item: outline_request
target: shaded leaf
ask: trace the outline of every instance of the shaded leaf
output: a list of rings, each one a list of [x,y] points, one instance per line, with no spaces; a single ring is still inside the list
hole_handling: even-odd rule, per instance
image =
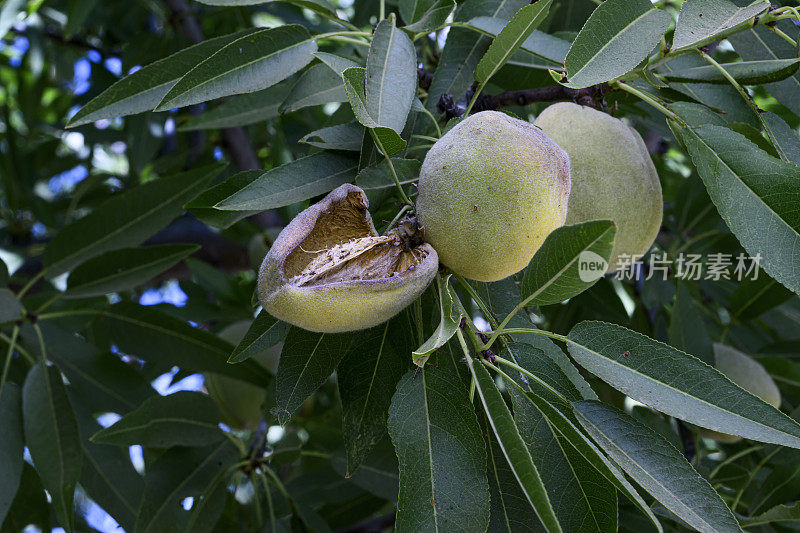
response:
[[[332,150],[360,151],[364,132],[364,127],[356,121],[347,123],[323,128],[314,131],[302,137],[298,142],[325,149]]]
[[[48,276],[53,277],[70,270],[81,263],[104,252],[137,245],[153,235],[180,214],[182,205],[201,191],[207,183],[221,171],[221,166],[214,165],[159,179],[118,194],[94,209],[91,213],[60,230],[47,246],[44,253],[44,264]]]
[[[8,323],[20,319],[22,316],[22,306],[14,293],[6,288],[0,288],[0,323]]]
[[[791,76],[797,71],[800,64],[800,59],[785,59],[738,62],[722,64],[720,66],[741,85],[753,85],[779,81]],[[728,84],[728,80],[714,64],[670,72],[664,76],[667,81],[672,82]]]
[[[328,379],[344,356],[351,341],[352,335],[344,334],[324,334],[307,331],[293,326],[287,334],[281,354],[276,380],[277,417],[280,423],[284,424],[296,409]]]
[[[694,355],[707,364],[713,366],[714,360],[711,337],[706,329],[702,315],[698,308],[699,304],[693,300],[692,296],[684,282],[678,282],[677,297],[672,309],[669,331],[669,340],[671,345],[680,350]]]
[[[189,131],[243,126],[262,122],[277,117],[282,103],[292,88],[294,80],[289,79],[263,90],[248,94],[238,95],[212,109],[192,117],[179,127],[177,131]]]
[[[191,391],[180,391],[168,396],[156,396],[148,399],[136,410],[124,416],[114,424],[95,433],[91,441],[100,444],[110,444],[120,446],[141,445],[146,447],[167,448],[174,446],[202,446],[214,443],[222,437],[222,433],[218,426],[221,418],[220,412],[215,401],[208,395]]]
[[[60,524],[68,531],[72,531],[74,519],[74,493],[81,471],[82,453],[77,423],[60,374],[54,366],[47,367],[42,363],[34,366],[28,373],[22,392],[25,441],[44,487],[49,493]]]
[[[79,298],[104,295],[113,292],[117,292],[134,288],[173,266],[199,249],[200,245],[192,244],[172,244],[114,250],[103,254],[78,265],[70,274],[65,298]]]
[[[570,42],[534,29],[530,36],[522,43],[521,49],[538,57],[563,65],[571,44]],[[501,19],[493,17],[477,17],[469,21],[469,25],[486,34],[492,36],[496,36],[505,27],[505,22]]]
[[[410,32],[418,33],[435,31],[443,26],[456,6],[455,0],[432,0],[405,2],[400,5],[400,12],[406,24],[403,29]],[[404,10],[411,11],[407,6],[414,5],[412,12],[404,14]]]
[[[22,403],[20,390],[18,386],[12,383],[5,383],[0,390],[0,434],[4,435],[0,441],[0,477],[3,481],[0,485],[0,526],[4,521],[17,493],[22,476],[24,443],[22,417]]]
[[[228,363],[238,363],[246,360],[276,345],[284,339],[291,325],[280,321],[271,316],[266,311],[262,310],[252,323],[243,338],[233,351],[228,359]]]
[[[297,81],[281,105],[281,113],[289,113],[307,107],[333,102],[343,102],[348,100],[344,89],[341,76],[324,64],[317,64],[306,70]]]

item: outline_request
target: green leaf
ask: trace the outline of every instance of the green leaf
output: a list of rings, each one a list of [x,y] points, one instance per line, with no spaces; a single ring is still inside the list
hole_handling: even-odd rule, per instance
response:
[[[324,64],[316,64],[305,71],[297,81],[280,107],[281,114],[292,112],[307,107],[333,102],[344,102],[348,100],[344,89],[341,76]]]
[[[228,376],[265,387],[271,380],[271,376],[267,370],[253,360],[234,365],[227,364],[226,360],[233,350],[233,346],[212,333],[196,328],[181,320],[151,307],[141,306],[128,302],[120,302],[103,311],[100,318],[108,330],[109,334],[120,351],[169,368],[175,365],[186,371],[199,372],[207,371]]]
[[[228,359],[228,363],[239,363],[248,359],[274,346],[284,340],[291,325],[280,321],[270,315],[266,311],[262,310],[252,323],[243,338],[233,351]]]
[[[54,366],[47,367],[43,363],[34,365],[26,377],[22,394],[23,421],[25,436],[25,441],[44,487],[49,493],[60,524],[68,531],[73,531],[74,515],[73,505],[75,490],[81,472],[82,454],[77,423],[60,374]]]
[[[729,311],[734,318],[740,318],[744,319],[756,317],[790,299],[794,294],[786,288],[767,275],[762,272],[755,280],[749,276],[738,282],[729,302]]]
[[[649,0],[608,0],[596,8],[573,42],[565,61],[569,87],[578,88],[586,87],[611,80],[629,72],[642,62],[652,51],[668,28],[671,18],[667,12],[656,9]]]
[[[337,382],[342,405],[342,430],[347,456],[347,477],[357,469],[378,441],[385,435],[387,415],[391,400],[398,382],[408,368],[408,354],[413,348],[413,330],[409,313],[405,312],[399,316],[381,325],[356,334],[337,370]]]
[[[82,263],[73,270],[69,277],[65,298],[80,298],[105,295],[109,293],[132,289],[150,280],[158,274],[168,269],[198,250],[201,246],[193,244],[177,244],[121,249],[108,252]]]
[[[365,101],[367,111],[378,126],[390,128],[398,133],[402,132],[417,89],[417,60],[414,45],[407,35],[396,28],[394,15],[390,15],[389,19],[380,21],[375,30],[367,58],[365,73]]]
[[[67,331],[49,322],[45,322],[40,325],[49,358],[69,380],[70,387],[81,394],[83,400],[93,412],[112,412],[122,415],[135,409],[144,401],[156,393],[138,369],[131,365],[125,363],[112,353],[100,353],[98,349],[75,334]],[[37,339],[31,325],[25,325],[21,332],[26,339]]]
[[[791,59],[798,57],[798,49],[769,28],[761,26],[740,31],[728,38],[741,58],[745,61]],[[768,93],[793,112],[800,117],[800,100],[796,97],[800,89],[800,72],[782,81],[769,84],[764,87]],[[797,29],[790,20],[782,20],[775,26],[779,30],[797,38]]]
[[[485,84],[511,57],[522,45],[542,22],[548,14],[552,0],[541,0],[535,3],[525,6],[518,11],[511,20],[497,35],[476,67],[475,76],[476,81]]]
[[[20,484],[24,462],[23,458],[24,446],[21,399],[20,388],[12,383],[5,383],[0,390],[0,434],[4,435],[0,441],[0,477],[3,481],[0,485],[0,525],[3,523],[13,502]]]
[[[286,25],[273,28],[259,30],[230,43],[206,59],[182,77],[164,97],[155,110],[160,111],[199,103],[230,95],[255,92],[270,87],[297,72],[313,60],[313,53],[317,51],[316,43],[304,27],[297,25]]]
[[[332,70],[337,73],[340,77],[346,69],[353,67],[361,67],[362,65],[351,59],[337,55],[325,52],[317,52],[313,55]]]
[[[243,126],[262,122],[279,116],[281,104],[288,95],[294,84],[294,80],[287,79],[269,88],[249,94],[238,95],[212,109],[199,115],[193,116],[178,128],[179,132]]]
[[[251,170],[237,173],[200,194],[185,204],[183,208],[207,224],[221,228],[227,228],[240,220],[258,212],[258,210],[238,211],[224,211],[215,207],[217,203],[225,200],[250,184],[264,173],[260,170]]]
[[[146,447],[167,448],[174,446],[202,446],[214,443],[222,437],[222,433],[218,426],[222,417],[215,401],[208,395],[191,391],[180,391],[168,396],[156,396],[148,399],[136,410],[126,415],[114,424],[95,433],[91,439],[94,443],[122,446],[141,445]]]
[[[239,451],[230,439],[224,438],[217,444],[208,447],[196,448],[173,447],[158,458],[147,471],[145,479],[145,491],[137,517],[135,533],[151,533],[183,530],[189,518],[189,513],[184,512],[181,503],[184,498],[198,496],[206,492],[216,479],[220,471],[226,470],[239,459]]]
[[[391,502],[396,502],[398,497],[399,478],[398,473],[398,463],[394,448],[388,438],[377,444],[371,453],[360,465],[358,469],[350,475],[349,480],[360,487],[377,496]],[[345,477],[348,472],[347,465],[347,459],[343,453],[338,452],[333,455],[331,463],[333,468],[340,476]]]
[[[577,324],[569,334],[567,343],[571,356],[587,370],[634,399],[664,413],[707,428],[760,441],[800,448],[800,425],[777,409],[737,386],[721,373],[693,356],[620,326],[602,322],[587,321]]]
[[[605,272],[604,268],[598,273],[581,270],[581,263],[589,261],[607,264],[613,245],[616,229],[615,223],[607,220],[599,220],[561,227],[550,233],[527,267],[522,272],[522,280],[520,286],[520,293],[525,306],[556,304],[579,294],[594,284]]]
[[[403,29],[410,32],[415,33],[431,32],[443,27],[456,5],[455,0],[423,0],[425,1],[411,0],[413,1],[400,3],[400,12],[403,19],[406,24]]]
[[[79,32],[85,23],[86,19],[92,11],[98,2],[98,0],[70,0],[68,4],[67,21],[64,30],[64,36],[67,40],[72,38],[75,34]]]
[[[740,134],[719,126],[705,126],[689,130],[671,122],[670,127],[686,147],[719,213],[750,255],[755,258],[760,253],[762,267],[775,279],[796,293],[800,293],[800,269],[796,268],[800,261],[800,212],[795,207],[800,199],[800,167],[771,157]]]
[[[694,47],[699,47],[714,41],[720,33],[740,25],[750,24],[750,19],[760,14],[769,7],[769,2],[760,2],[740,8],[727,0],[688,0],[682,5],[673,40],[672,51]]]
[[[693,299],[685,282],[678,282],[676,301],[672,308],[670,325],[668,333],[670,344],[680,350],[694,355],[707,364],[713,366],[714,360],[711,337],[705,327],[703,316],[699,309],[700,304]]]
[[[484,531],[489,519],[489,494],[486,476],[486,455],[479,425],[464,384],[450,367],[428,365],[416,372],[410,371],[400,380],[389,410],[388,429],[399,460],[400,482],[395,529],[398,533],[425,531]]]
[[[66,127],[74,127],[104,119],[119,117],[140,113],[154,109],[167,93],[181,78],[198,64],[229,44],[253,32],[253,29],[206,40],[146,66],[118,81],[84,106],[69,121]]]
[[[719,65],[741,85],[755,85],[779,81],[791,76],[797,71],[800,64],[800,58],[784,59],[727,63]],[[715,65],[707,65],[672,72],[664,76],[667,81],[672,82],[701,83],[725,84],[730,83]]]
[[[413,351],[412,358],[415,365],[422,367],[433,352],[446,344],[453,336],[460,325],[461,317],[461,313],[456,305],[457,299],[449,282],[450,276],[443,278],[437,274],[437,283],[438,297],[440,305],[440,322],[433,334],[420,347]]]
[[[671,511],[699,531],[717,532],[741,531],[740,526],[721,498],[706,480],[696,472],[679,451],[656,432],[619,410],[596,401],[582,401],[574,404],[574,410],[580,421],[590,434],[631,477]]]
[[[476,36],[471,30],[457,27],[450,30],[429,90],[425,105],[429,110],[434,111],[442,95],[449,92],[456,100],[471,86],[474,80],[473,75],[479,61],[489,47],[491,40],[484,36]],[[499,18],[504,25],[523,6],[530,3],[529,0],[480,0],[482,1],[462,2],[456,10],[454,17],[455,21],[464,22],[483,16]]]
[[[218,164],[159,179],[118,194],[94,209],[91,213],[63,228],[46,247],[44,254],[44,264],[48,276],[53,277],[70,270],[81,263],[104,252],[137,245],[153,235],[180,214],[182,204],[199,193],[211,179],[222,170]]]
[[[522,43],[521,48],[524,51],[544,59],[563,65],[571,44],[570,42],[534,29],[530,36]],[[476,17],[468,22],[468,25],[485,34],[491,36],[495,36],[499,34],[505,26],[505,22],[501,19],[493,17]]]
[[[266,171],[250,171],[246,173],[249,184],[218,202],[213,206],[219,210],[232,211],[261,211],[293,204],[328,192],[345,183],[352,182],[356,173],[357,161],[350,156],[325,152],[319,152]],[[237,175],[230,179],[242,179]]]
[[[790,162],[800,166],[800,135],[794,130],[780,117],[772,112],[762,113],[761,117],[767,127],[770,131],[770,137],[773,141],[774,146],[783,160]]]
[[[492,378],[482,364],[468,357],[467,362],[475,382],[477,392],[491,427],[506,460],[520,486],[529,506],[533,508],[542,523],[548,531],[555,532],[563,531],[555,514],[546,490],[538,471],[509,411],[505,401]]]
[[[144,481],[132,465],[128,449],[95,444],[88,439],[101,428],[76,395],[70,395],[76,414],[81,440],[83,459],[80,481],[81,486],[93,500],[112,516],[123,527],[130,531],[134,530],[137,511],[144,488]]]
[[[0,288],[0,323],[7,323],[15,321],[22,318],[22,306],[14,293],[6,288]]]
[[[283,424],[288,421],[294,411],[328,379],[344,356],[352,339],[352,335],[344,334],[323,334],[310,332],[293,326],[287,334],[281,354],[276,379],[277,414],[279,422]]]
[[[323,128],[314,131],[302,137],[298,142],[302,144],[306,144],[320,148],[330,150],[360,151],[364,132],[364,127],[356,121],[347,123]]]
[[[368,111],[364,89],[366,77],[366,70],[361,67],[352,67],[345,70],[342,75],[346,92],[353,112],[358,122],[370,130],[374,140],[384,148],[389,156],[397,155],[405,149],[406,143],[400,136],[398,132],[388,127],[380,126]]]
[[[740,524],[744,527],[750,527],[772,523],[793,522],[800,522],[800,502],[795,502],[790,504],[779,505],[757,516],[751,517],[743,517],[739,518]]]

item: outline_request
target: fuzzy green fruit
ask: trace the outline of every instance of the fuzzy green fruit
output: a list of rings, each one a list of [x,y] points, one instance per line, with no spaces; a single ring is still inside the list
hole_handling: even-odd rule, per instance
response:
[[[365,329],[387,321],[418,298],[434,278],[438,268],[438,255],[431,246],[421,241],[410,226],[405,224],[384,236],[378,236],[369,213],[367,197],[360,188],[347,183],[337,188],[322,200],[300,213],[278,236],[264,259],[259,272],[257,291],[260,303],[273,317],[314,332],[335,333]]]
[[[566,223],[571,224],[600,219],[611,219],[617,224],[617,231],[607,271],[612,272],[624,266],[633,255],[642,255],[647,252],[655,240],[662,222],[663,210],[662,191],[658,175],[641,136],[635,130],[616,118],[592,108],[566,102],[552,105],[545,109],[534,122],[570,156],[572,184]]]
[[[254,429],[260,421],[262,416],[262,405],[266,399],[266,391],[258,386],[226,376],[208,373],[204,375],[206,388],[209,394],[218,403],[222,416],[222,421],[230,427],[238,429]],[[283,343],[279,343],[274,347],[254,355],[253,359],[275,374],[277,370],[278,363]],[[235,345],[241,341],[250,325],[250,321],[240,321],[225,328],[219,333],[220,337]]]
[[[726,345],[715,343],[713,347],[715,358],[715,367],[734,383],[778,409],[781,403],[781,394],[773,379],[762,365],[742,352]],[[740,441],[740,437],[710,430],[703,428],[697,428],[699,436],[725,443],[734,443]]]
[[[555,229],[564,224],[570,187],[569,161],[567,155],[553,141],[532,125],[499,112],[487,111],[472,115],[458,124],[434,144],[426,156],[420,172],[419,193],[416,203],[417,215],[425,233],[425,238],[436,250],[442,263],[456,273],[477,281],[496,281],[507,277],[526,267],[547,236]]]

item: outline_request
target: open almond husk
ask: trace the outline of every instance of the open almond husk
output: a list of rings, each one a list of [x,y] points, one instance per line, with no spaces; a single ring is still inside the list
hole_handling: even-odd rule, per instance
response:
[[[438,268],[438,257],[435,250],[421,239],[413,225],[405,224],[383,236],[379,236],[372,222],[365,193],[357,186],[346,184],[339,187],[295,217],[273,243],[260,268],[257,291],[261,305],[273,316],[290,324],[315,332],[335,333],[365,329],[387,321],[418,298],[434,278]]]

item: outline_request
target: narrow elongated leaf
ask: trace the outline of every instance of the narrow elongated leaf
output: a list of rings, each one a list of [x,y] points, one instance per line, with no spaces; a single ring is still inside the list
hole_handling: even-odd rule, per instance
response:
[[[287,334],[281,354],[276,379],[277,415],[280,423],[285,423],[296,409],[328,379],[344,356],[353,336],[345,334],[327,334],[313,333],[293,326]]]
[[[761,26],[739,31],[728,38],[743,61],[790,59],[798,57],[798,48],[790,44],[769,28]],[[784,80],[766,85],[764,89],[781,103],[797,115],[800,115],[800,100],[797,95],[800,90],[800,72]],[[797,38],[797,29],[790,20],[778,21],[776,28],[787,34]]]
[[[586,87],[611,80],[632,70],[649,55],[666,31],[671,19],[668,13],[656,9],[649,0],[608,0],[596,8],[573,42],[565,61],[569,86],[576,88]]]
[[[253,32],[253,29],[206,40],[146,66],[118,81],[84,106],[68,122],[67,127],[74,127],[100,120],[140,113],[154,109],[174,85],[187,73],[200,63],[225,46]]]
[[[367,105],[364,89],[366,77],[366,70],[361,67],[352,67],[345,70],[342,75],[346,92],[353,112],[358,122],[367,128],[374,141],[391,156],[401,153],[405,148],[406,144],[397,131],[391,128],[380,125],[371,115]]]
[[[144,480],[136,471],[131,462],[128,449],[95,444],[88,439],[102,427],[95,420],[76,394],[71,394],[70,398],[76,414],[83,453],[83,460],[80,481],[81,486],[89,495],[96,502],[122,526],[131,532],[134,528],[136,516],[144,488]]]
[[[288,79],[264,90],[236,96],[216,107],[199,115],[191,116],[177,131],[189,131],[243,126],[262,122],[279,116],[281,104],[288,95],[294,84],[294,79]]]
[[[246,360],[276,345],[284,339],[290,327],[287,323],[281,322],[270,315],[266,311],[262,310],[253,322],[247,331],[244,337],[231,354],[227,361],[230,363],[238,363]]]
[[[487,37],[475,35],[471,30],[464,28],[451,28],[447,40],[429,89],[425,107],[434,112],[442,94],[449,93],[456,98],[461,96],[472,84],[474,80],[473,75],[479,61],[489,47],[491,40]],[[501,19],[503,25],[521,8],[530,2],[526,0],[483,0],[461,3],[455,12],[454,19],[460,22],[466,22],[476,17],[485,16]]]
[[[317,52],[313,55],[321,61],[340,76],[340,77],[346,69],[353,67],[362,67],[363,65],[351,59],[326,52]]]
[[[537,30],[534,30],[530,36],[522,43],[521,49],[541,58],[563,65],[570,47],[571,43],[562,39],[550,35]],[[477,17],[469,21],[470,26],[490,36],[496,36],[501,32],[505,25],[504,20],[493,17]]]
[[[739,282],[730,298],[729,309],[733,317],[742,318],[752,318],[758,316],[771,309],[780,305],[795,294],[764,273],[760,273],[757,279],[748,277]]]
[[[183,511],[181,503],[184,498],[198,496],[206,492],[209,486],[214,483],[220,471],[226,470],[239,459],[239,451],[230,439],[225,438],[210,447],[188,448],[177,447],[169,450],[159,457],[147,471],[144,496],[137,517],[135,533],[154,533],[166,531],[182,531],[189,519],[189,513]]]
[[[522,281],[520,285],[520,294],[525,305],[546,305],[558,303],[581,293],[595,283],[599,277],[590,272],[582,270],[581,262],[598,261],[607,263],[612,250],[616,228],[613,222],[606,220],[601,220],[560,227],[550,234],[522,273]]]
[[[166,225],[181,212],[181,205],[201,191],[207,183],[222,170],[218,164],[159,179],[137,187],[113,197],[82,218],[63,228],[48,245],[44,253],[44,262],[48,276],[53,277],[69,270],[88,259],[107,251],[138,245]]]
[[[207,224],[221,228],[227,228],[242,219],[258,212],[259,210],[227,211],[216,208],[216,204],[235,194],[257,179],[265,171],[259,170],[253,170],[238,173],[212,187],[195,197],[184,205],[185,209]]]
[[[685,145],[719,213],[750,255],[754,257],[760,254],[760,264],[775,279],[796,293],[800,293],[800,269],[796,268],[800,261],[800,211],[795,208],[800,198],[800,167],[771,157],[740,134],[720,126],[705,126],[689,130],[670,122],[670,127]]]
[[[739,83],[745,85],[763,84],[782,80],[791,76],[797,71],[800,64],[800,59],[776,59],[778,60],[749,61],[730,63],[720,65]],[[664,76],[667,81],[674,82],[728,84],[729,82],[715,65],[708,65],[707,66],[697,67],[672,72]]]
[[[5,383],[0,391],[0,434],[4,435],[0,441],[0,477],[3,481],[0,485],[0,525],[4,521],[14,499],[20,484],[24,462],[23,458],[24,444],[21,395],[18,386],[12,383]]]
[[[98,296],[134,288],[173,266],[199,249],[200,245],[188,244],[175,244],[123,249],[111,251],[82,263],[72,271],[68,280],[68,285],[65,297],[69,298]]]
[[[407,24],[403,29],[410,32],[417,33],[434,31],[442,27],[453,10],[456,6],[455,0],[437,0],[425,2],[411,2],[417,5],[414,13],[410,18],[404,15],[403,18]],[[420,13],[420,6],[427,9]],[[401,8],[401,16],[403,12]]]
[[[144,401],[156,393],[141,373],[133,366],[125,363],[111,353],[102,353],[90,343],[77,336],[49,322],[44,322],[40,326],[44,338],[48,356],[68,379],[71,388],[80,393],[82,400],[92,412],[112,412],[122,415],[135,409]],[[25,325],[21,331],[25,339],[36,339],[35,333],[30,325]]]
[[[218,202],[214,207],[221,210],[232,211],[260,211],[289,205],[330,191],[342,184],[350,182],[354,179],[357,167],[357,161],[349,156],[325,152],[320,152],[266,171],[248,171],[249,184]]]
[[[711,338],[704,324],[702,314],[684,282],[679,282],[675,304],[672,309],[671,320],[668,334],[671,345],[687,353],[694,355],[707,364],[714,366],[714,358]]]
[[[770,130],[770,136],[776,149],[783,160],[788,161],[800,166],[800,135],[787,124],[782,118],[775,114],[767,112],[761,115],[764,122]]]
[[[769,2],[761,2],[740,8],[728,0],[688,0],[682,5],[673,41],[672,49],[677,50],[692,47],[698,47],[714,41],[720,33],[745,23],[765,10],[769,7]]]
[[[395,530],[401,533],[423,531],[447,532],[456,530],[481,531],[486,529],[489,518],[489,494],[486,476],[486,454],[480,429],[465,386],[451,368],[429,366],[416,372],[410,371],[400,380],[389,411],[388,428],[399,459],[400,483]]]
[[[343,102],[348,100],[344,89],[341,76],[324,64],[316,64],[304,72],[297,81],[281,105],[281,113],[287,113],[311,106],[319,105],[331,102]]]
[[[230,43],[206,59],[181,78],[164,97],[156,109],[163,110],[186,106],[230,95],[255,92],[270,87],[300,70],[313,60],[313,53],[317,51],[316,43],[304,27],[297,25],[287,25],[257,31]]]
[[[72,531],[74,519],[73,505],[75,489],[81,472],[82,454],[77,423],[60,374],[55,367],[37,364],[28,372],[23,389],[23,421],[25,436],[25,441],[44,487],[48,491],[60,523],[68,531]]]
[[[230,365],[226,361],[233,348],[233,346],[212,333],[195,328],[187,323],[155,309],[126,302],[120,302],[103,311],[102,320],[120,351],[163,366],[170,367],[177,364],[181,369],[196,372],[203,372],[207,371],[228,376],[258,385],[265,386],[271,381],[271,376],[265,368],[253,361],[245,361],[237,365]]]
[[[440,322],[433,334],[418,348],[412,353],[413,363],[419,367],[422,367],[433,352],[447,343],[453,336],[460,325],[461,315],[456,305],[456,296],[452,293],[452,289],[449,282],[450,276],[445,277],[443,280],[441,276],[437,276],[437,285],[440,307]]]
[[[392,14],[387,20],[382,20],[376,28],[367,58],[365,74],[365,99],[367,111],[379,126],[390,128],[399,133],[403,130],[417,87],[417,63],[414,45],[406,34],[395,27],[395,19]]]
[[[734,384],[720,372],[696,358],[679,350],[617,325],[601,322],[588,321],[577,324],[568,335],[568,346],[571,356],[589,371],[632,398],[667,414],[707,428],[765,442],[800,448],[800,424],[765,402]]]
[[[111,444],[121,446],[139,445],[158,448],[168,448],[174,446],[202,446],[214,443],[222,437],[222,433],[218,426],[221,416],[216,402],[206,394],[190,391],[180,391],[168,396],[155,396],[144,402],[139,408],[123,417],[114,424],[97,432],[92,437],[92,441],[99,444]]]
[[[396,502],[398,497],[399,481],[397,456],[390,440],[387,438],[379,443],[354,473],[348,479],[360,487],[377,496],[392,502]],[[345,477],[347,473],[347,459],[343,453],[335,453],[330,464],[340,476]]]
[[[790,504],[776,506],[760,515],[751,517],[745,517],[738,519],[743,527],[749,527],[773,523],[790,522],[800,522],[800,503],[795,502]]]
[[[475,79],[481,83],[486,83],[511,57],[522,45],[542,22],[548,14],[552,0],[542,0],[521,8],[495,38],[478,64],[475,73]]]
[[[741,531],[740,526],[721,498],[706,480],[696,472],[679,451],[656,432],[615,408],[596,401],[582,401],[574,404],[574,409],[581,423],[591,435],[628,474],[667,508],[700,532],[718,532]]]
[[[335,8],[326,0],[197,0],[198,2],[209,5],[220,6],[247,6],[263,4],[279,1],[299,6],[313,11],[318,13],[322,13],[330,15],[335,15]]]
[[[362,142],[364,135],[364,127],[356,121],[328,127],[313,131],[301,138],[298,142],[325,149],[331,150],[360,151]]]
[[[375,445],[386,433],[387,413],[398,382],[409,366],[408,354],[413,348],[413,331],[408,313],[403,313],[391,321],[357,334],[340,364],[337,373],[338,388],[342,404],[342,430],[347,456],[347,474],[354,473]]]
[[[507,462],[519,484],[526,499],[548,531],[555,532],[563,531],[556,516],[541,477],[519,432],[500,392],[486,369],[479,363],[468,357],[467,362],[476,385],[476,390],[483,406],[489,423]]]
[[[20,319],[22,316],[22,306],[14,293],[6,288],[0,288],[0,323],[8,323]]]

